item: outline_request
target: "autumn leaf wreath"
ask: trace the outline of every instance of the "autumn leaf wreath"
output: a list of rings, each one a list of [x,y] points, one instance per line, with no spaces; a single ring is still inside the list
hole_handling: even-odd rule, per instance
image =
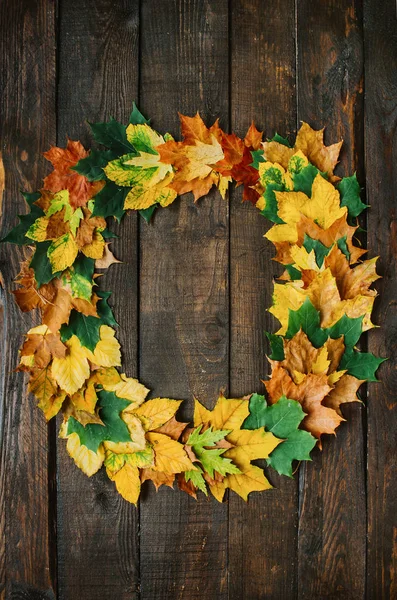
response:
[[[183,141],[175,141],[170,134],[158,134],[134,105],[127,127],[115,120],[90,125],[99,148],[88,153],[78,141],[68,140],[66,149],[54,147],[44,154],[54,167],[38,193],[23,193],[30,211],[2,241],[27,246],[27,258],[22,264],[13,293],[21,311],[39,309],[43,323],[29,330],[21,349],[18,369],[29,374],[28,387],[48,421],[62,411],[61,437],[67,439],[67,449],[77,466],[90,477],[103,466],[122,497],[136,505],[143,481],[151,480],[155,486],[178,484],[179,488],[196,498],[198,490],[221,501],[229,488],[246,500],[250,492],[271,488],[263,470],[251,461],[262,459],[280,474],[292,477],[292,462],[310,460],[310,452],[325,434],[333,434],[343,419],[340,404],[358,401],[357,392],[364,381],[377,381],[375,373],[382,360],[355,348],[363,331],[372,328],[371,313],[376,293],[370,286],[378,277],[375,267],[376,258],[361,260],[365,251],[355,241],[358,215],[366,208],[360,198],[360,187],[355,175],[341,179],[333,174],[342,143],[324,146],[322,133],[303,123],[293,144],[277,134],[266,142],[252,123],[244,139],[222,131],[217,120],[209,129],[198,114],[193,117],[181,116]],[[266,397],[257,393],[233,400],[220,395],[212,411],[196,400],[192,424],[180,423],[175,416],[182,401],[165,398],[146,399],[149,391],[141,382],[116,370],[121,364],[120,345],[115,336],[116,321],[108,304],[109,293],[98,289],[95,270],[107,268],[116,261],[109,247],[112,235],[106,224],[107,216],[121,220],[126,210],[137,210],[148,222],[156,208],[169,206],[178,196],[192,191],[195,202],[216,185],[223,199],[231,181],[243,186],[243,201],[250,201],[273,225],[264,236],[275,245],[276,259],[286,269],[274,287],[272,313],[281,323],[276,334],[269,333],[271,376],[265,383]]]

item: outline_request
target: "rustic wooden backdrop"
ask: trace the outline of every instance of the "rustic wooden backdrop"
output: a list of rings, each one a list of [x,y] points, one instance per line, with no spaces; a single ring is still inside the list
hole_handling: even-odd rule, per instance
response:
[[[345,138],[339,174],[357,172],[371,206],[367,219],[367,240],[372,256],[380,254],[380,299],[376,302],[375,320],[382,328],[369,333],[366,344],[373,353],[391,358],[380,370],[382,383],[369,385],[366,406],[352,405],[343,410],[348,422],[339,428],[337,439],[326,439],[323,450],[291,480],[271,475],[276,490],[253,496],[248,505],[233,494],[225,504],[191,498],[171,489],[147,489],[138,510],[120,498],[103,472],[88,480],[72,463],[57,436],[55,422],[47,426],[31,398],[26,397],[23,375],[13,373],[23,333],[34,323],[34,317],[20,314],[8,291],[22,255],[16,247],[2,246],[0,267],[5,282],[1,292],[1,474],[1,598],[20,600],[189,600],[326,599],[379,600],[397,597],[396,447],[397,327],[397,28],[395,0],[71,0],[0,0],[0,139],[6,170],[6,188],[2,208],[2,232],[6,231],[26,209],[19,189],[35,190],[50,167],[39,154],[55,143],[65,145],[66,136],[91,144],[86,119],[127,118],[133,98],[158,129],[179,135],[177,110],[191,115],[198,109],[209,123],[219,116],[223,127],[243,135],[252,119],[267,133],[294,134],[301,119],[316,127],[327,125],[327,143]],[[193,394],[211,407],[222,385],[234,396],[261,389],[260,381],[268,372],[263,331],[275,327],[266,309],[270,304],[273,275],[272,246],[263,239],[265,222],[250,205],[242,204],[239,189],[224,203],[215,193],[194,205],[190,196],[157,213],[152,226],[130,214],[117,229],[121,234],[114,251],[124,264],[112,266],[106,277],[106,289],[114,289],[113,306],[119,321],[125,368],[157,393],[188,400],[191,413]]]

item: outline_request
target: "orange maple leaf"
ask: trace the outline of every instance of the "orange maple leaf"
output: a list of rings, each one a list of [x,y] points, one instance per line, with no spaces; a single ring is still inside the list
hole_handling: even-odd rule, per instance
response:
[[[44,180],[44,188],[54,193],[64,190],[69,190],[69,202],[73,208],[85,206],[89,200],[97,194],[102,188],[104,184],[104,181],[93,182],[89,182],[87,178],[72,170],[71,167],[75,166],[79,160],[87,157],[89,153],[84,148],[80,142],[68,139],[66,148],[61,148],[53,146],[50,150],[44,153],[44,157],[52,163],[54,170]]]

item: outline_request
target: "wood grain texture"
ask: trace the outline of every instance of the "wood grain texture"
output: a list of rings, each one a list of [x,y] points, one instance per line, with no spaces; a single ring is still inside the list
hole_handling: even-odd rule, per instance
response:
[[[280,0],[264,5],[261,0],[245,1],[232,1],[231,110],[232,129],[242,137],[253,119],[262,130],[266,126],[265,137],[270,137],[277,131],[284,136],[296,130],[295,48],[294,36],[295,28],[294,3],[289,0]],[[269,469],[268,476],[276,489],[262,494],[252,494],[247,505],[234,494],[229,496],[229,599],[249,598],[253,600],[261,598],[291,599],[296,588],[296,572],[297,522],[298,510],[297,481],[281,477]],[[241,395],[255,391],[265,392],[260,380],[265,379],[269,372],[266,356],[269,350],[263,331],[276,331],[276,320],[265,310],[271,305],[274,275],[281,271],[271,259],[274,255],[274,246],[262,237],[270,225],[249,202],[241,204],[241,190],[236,189],[231,200],[231,230],[230,253],[231,289],[231,348],[230,383],[232,395]]]
[[[382,383],[370,384],[368,402],[368,550],[367,597],[382,600],[397,598],[397,500],[396,477],[397,419],[396,406],[397,366],[397,310],[396,306],[397,284],[396,262],[397,256],[397,71],[397,31],[396,8],[394,1],[388,0],[380,4],[370,0],[366,0],[364,5],[365,29],[365,85],[366,89],[365,112],[365,150],[367,201],[371,206],[368,217],[368,243],[372,256],[380,255],[379,271],[383,277],[377,285],[380,296],[375,305],[374,322],[382,327],[369,333],[369,350],[379,356],[390,357],[380,368],[379,377]]]
[[[188,400],[180,417],[190,420],[193,412],[193,394],[209,407],[213,406],[220,388],[228,383],[228,204],[216,194],[211,193],[195,205],[190,193],[165,210],[159,209],[151,226],[141,223],[140,378],[155,394]],[[228,128],[228,4],[226,0],[203,0],[179,1],[167,0],[161,3],[161,11],[154,11],[152,2],[142,2],[141,103],[143,112],[153,118],[153,124],[162,132],[169,131],[180,138],[178,112],[193,115],[198,109],[206,121],[211,124],[219,115],[223,127]],[[227,598],[227,506],[201,496],[197,503],[187,495],[165,488],[156,493],[149,482],[141,506],[141,599],[146,600]]]
[[[65,0],[60,3],[59,36],[58,143],[64,146],[67,134],[73,139],[80,139],[88,147],[92,142],[86,122],[104,120],[112,116],[126,122],[138,88],[139,2],[127,0],[116,3],[106,0],[93,3],[87,0]],[[64,440],[60,440],[58,463],[58,514],[59,600],[130,600],[137,597],[139,581],[138,514],[136,508],[123,500],[116,492],[114,486],[103,470],[90,479],[78,471],[66,452]],[[122,345],[124,368],[129,376],[137,375],[137,223],[136,214],[126,218],[119,228],[110,223],[111,230],[122,233],[121,238],[111,245],[115,253],[123,259],[123,265],[113,265],[100,281],[100,289],[114,291],[110,303],[121,326],[117,334]]]
[[[365,592],[366,548],[365,459],[364,433],[362,419],[365,408],[357,403],[343,408],[343,413],[348,422],[340,426],[337,432],[337,439],[330,437],[324,441],[322,453],[314,451],[313,462],[300,467],[300,508],[298,560],[299,568],[298,597],[302,599],[323,598],[363,599]],[[357,169],[359,180],[363,181],[363,82],[362,14],[361,1],[332,0],[318,5],[305,0],[297,2],[297,36],[298,118],[318,128],[326,125],[326,143],[332,143],[343,137],[344,141],[338,173],[348,176]]]
[[[55,587],[53,564],[50,560],[56,549],[49,525],[48,438],[47,427],[32,398],[27,396],[23,374],[14,373],[18,360],[17,350],[23,339],[23,334],[36,322],[33,315],[22,315],[8,291],[19,270],[19,263],[24,255],[16,246],[5,244],[0,247],[0,268],[4,281],[0,299],[4,340],[3,344],[0,389],[2,393],[1,418],[1,481],[0,504],[1,547],[0,592],[2,598],[42,598],[45,591]],[[1,148],[6,171],[6,191],[3,197],[1,237],[17,222],[16,214],[28,212],[19,190],[34,191],[39,185],[44,172],[44,159],[39,155],[55,138],[55,25],[54,4],[46,0],[39,0],[33,3],[26,1],[0,3],[0,77],[2,84],[0,99],[0,130]],[[16,589],[24,589],[25,596],[14,593]]]

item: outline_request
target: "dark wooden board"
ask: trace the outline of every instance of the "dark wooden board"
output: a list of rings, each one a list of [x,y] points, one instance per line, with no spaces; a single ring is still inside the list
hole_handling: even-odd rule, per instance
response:
[[[212,193],[195,205],[190,194],[178,200],[166,210],[159,209],[151,226],[141,223],[140,313],[140,379],[157,395],[189,400],[180,418],[189,420],[193,413],[193,394],[209,407],[213,406],[220,388],[228,384],[228,204],[216,194]],[[142,2],[141,71],[141,104],[143,112],[153,118],[153,125],[162,132],[169,131],[180,138],[178,111],[193,116],[198,109],[206,121],[211,124],[219,115],[223,127],[228,128],[228,2],[224,0],[177,2],[167,0],[161,3],[161,12],[154,11],[151,1]],[[150,482],[141,505],[141,600],[227,598],[227,521],[228,507],[202,495],[197,502],[180,491],[161,488],[157,494]]]
[[[1,353],[0,391],[3,397],[1,409],[1,468],[0,521],[1,537],[0,596],[10,598],[44,598],[45,591],[55,587],[54,556],[56,552],[55,541],[49,523],[52,498],[49,494],[49,451],[47,426],[33,399],[27,396],[23,374],[13,372],[18,362],[17,351],[23,339],[24,333],[36,323],[32,314],[22,315],[9,292],[13,280],[19,271],[19,262],[25,254],[16,247],[4,243],[0,248],[0,268],[4,281],[0,296],[3,339]],[[2,88],[0,99],[0,139],[6,173],[6,191],[3,198],[1,237],[17,223],[16,213],[24,214],[28,211],[19,190],[34,191],[39,185],[45,169],[45,160],[40,155],[49,144],[55,141],[55,8],[53,3],[42,0],[33,3],[27,0],[16,2],[0,2],[0,76]]]
[[[381,328],[369,333],[369,350],[377,355],[390,358],[381,367],[379,373],[381,383],[369,385],[367,446],[368,450],[367,500],[368,506],[368,548],[367,597],[382,600],[397,598],[397,501],[396,468],[397,430],[396,396],[397,376],[397,312],[396,308],[397,286],[397,163],[396,159],[397,137],[397,24],[395,3],[391,0],[378,3],[373,0],[366,0],[364,4],[365,32],[365,86],[366,90],[365,111],[365,155],[367,199],[371,206],[368,217],[368,244],[372,256],[380,255],[379,270],[383,278],[376,283],[380,296],[375,305],[374,320]]]
[[[277,130],[282,136],[294,132],[296,127],[295,46],[295,16],[291,0],[279,0],[265,5],[260,0],[248,2],[241,0],[232,2],[231,61],[231,125],[238,135],[244,136],[253,118],[260,129],[266,128],[265,135],[271,137]],[[229,497],[229,592],[231,599],[249,598],[253,599],[264,598],[291,599],[296,588],[296,574],[297,518],[298,510],[297,481],[280,477],[269,469],[268,476],[276,489],[252,495],[247,504],[232,493]],[[260,380],[266,378],[269,372],[266,356],[268,349],[264,331],[276,331],[276,320],[265,310],[271,305],[274,275],[281,271],[271,259],[274,255],[274,246],[262,237],[270,225],[250,203],[241,204],[241,191],[236,189],[231,199],[231,229],[230,252],[231,292],[231,350],[230,381],[232,396],[241,395],[256,391],[263,393],[264,387]]]
[[[59,29],[58,145],[65,146],[67,135],[90,147],[92,143],[86,120],[93,122],[114,117],[126,122],[138,88],[139,4],[137,0],[124,0],[115,4],[110,0],[101,0],[94,3],[88,0],[64,0],[60,3]],[[137,597],[139,582],[138,512],[135,507],[125,502],[116,492],[114,486],[103,470],[90,479],[77,469],[67,454],[64,440],[60,440],[58,446],[58,548],[59,600],[133,599]],[[122,344],[124,369],[130,377],[137,375],[137,217],[133,215],[126,218],[118,228],[112,222],[109,228],[122,234],[119,240],[112,244],[113,251],[123,259],[123,265],[113,265],[100,281],[100,288],[115,292],[109,301],[121,326],[118,335]]]
[[[343,413],[348,422],[339,427],[336,438],[325,436],[322,452],[313,452],[313,462],[300,467],[300,506],[298,558],[299,566],[298,597],[302,599],[323,598],[362,599],[365,593],[366,549],[365,461],[364,429],[365,408],[357,403],[343,408]],[[350,175],[357,169],[359,178],[363,183],[363,89],[362,14],[361,1],[333,0],[323,4],[302,0],[297,5],[297,41],[298,120],[308,121],[316,129],[326,125],[326,144],[345,139],[338,170],[340,175]]]

